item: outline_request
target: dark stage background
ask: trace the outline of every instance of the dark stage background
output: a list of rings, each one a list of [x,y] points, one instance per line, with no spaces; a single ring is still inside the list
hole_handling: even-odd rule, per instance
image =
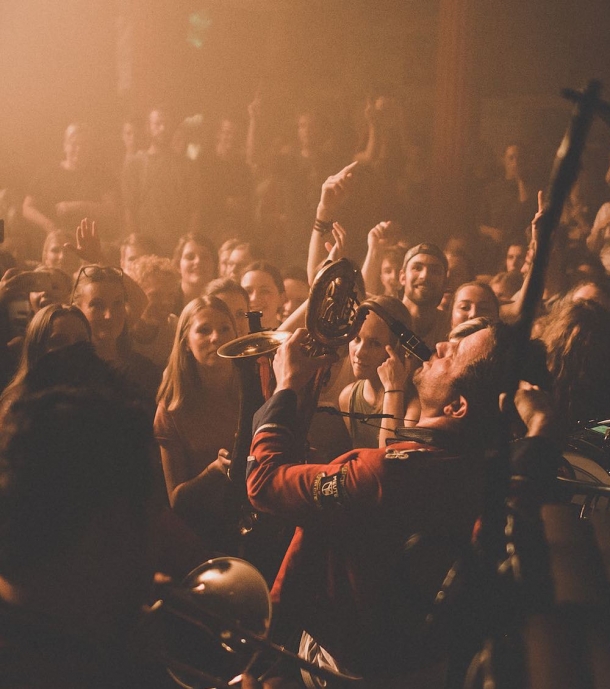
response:
[[[202,112],[208,132],[222,113],[239,114],[246,121],[246,107],[258,90],[262,94],[268,135],[294,127],[294,112],[301,102],[314,102],[331,113],[333,121],[359,124],[366,92],[373,82],[393,83],[406,108],[408,132],[419,152],[441,174],[446,167],[454,177],[461,172],[456,162],[481,141],[496,153],[512,137],[531,141],[541,178],[548,173],[552,155],[566,124],[568,108],[558,96],[561,87],[578,87],[594,76],[605,82],[605,97],[610,99],[610,2],[603,0],[295,0],[2,0],[0,7],[0,187],[8,180],[21,186],[40,164],[61,156],[62,133],[68,121],[86,120],[95,127],[100,148],[108,156],[118,154],[120,125],[126,115],[142,117],[150,105],[164,102],[180,117]],[[602,167],[607,157],[608,137],[601,125],[596,125],[589,141],[590,166]]]

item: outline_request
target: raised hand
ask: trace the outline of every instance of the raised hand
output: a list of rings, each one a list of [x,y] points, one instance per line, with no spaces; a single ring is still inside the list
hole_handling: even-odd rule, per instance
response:
[[[354,183],[354,174],[358,164],[358,160],[349,164],[338,173],[327,178],[322,186],[321,195],[316,215],[317,219],[326,222],[334,220],[336,213],[349,195]]]
[[[544,198],[543,191],[539,190],[537,195],[538,205],[538,209],[533,219],[531,224],[532,230],[532,240],[534,243],[534,251],[538,240],[539,228],[539,221],[544,211]]]
[[[377,108],[375,100],[371,98],[367,98],[366,104],[365,106],[364,115],[366,122],[372,125],[378,123],[381,115],[381,110]]]
[[[256,119],[260,116],[261,106],[262,100],[259,92],[257,92],[252,102],[248,106],[248,114],[251,119]]]
[[[395,224],[391,221],[384,221],[379,223],[368,232],[367,241],[369,250],[377,250],[394,244],[396,239]]]
[[[334,239],[334,243],[328,242],[325,243],[325,247],[328,252],[328,260],[335,261],[346,256],[346,246],[347,232],[337,221],[333,225],[332,234]]]
[[[23,271],[18,268],[9,268],[4,274],[4,275],[0,281],[0,305],[10,301],[19,295],[30,291],[27,281],[24,277]]]
[[[64,248],[71,250],[78,255],[81,259],[90,263],[99,263],[102,259],[101,242],[97,233],[95,221],[92,221],[90,225],[86,217],[81,222],[76,231],[76,245],[69,243],[64,244]]]

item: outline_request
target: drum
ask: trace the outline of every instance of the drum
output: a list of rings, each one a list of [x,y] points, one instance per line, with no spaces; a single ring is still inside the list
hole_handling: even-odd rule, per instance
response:
[[[610,420],[605,420],[578,431],[568,438],[568,450],[563,453],[564,457],[568,462],[574,471],[574,479],[583,483],[610,487]],[[581,516],[585,517],[593,510],[607,511],[610,506],[610,498],[603,495],[580,494],[576,492],[571,502],[581,505]]]

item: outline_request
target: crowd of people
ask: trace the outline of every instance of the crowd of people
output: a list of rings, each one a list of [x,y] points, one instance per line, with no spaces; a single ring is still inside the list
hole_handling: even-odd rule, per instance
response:
[[[38,174],[24,194],[4,193],[6,237],[0,255],[0,417],[0,688],[164,686],[155,656],[142,658],[131,637],[140,606],[151,601],[153,579],[182,578],[196,563],[221,554],[251,559],[264,573],[279,611],[275,634],[315,663],[364,678],[366,687],[460,687],[482,636],[464,618],[428,632],[431,607],[449,569],[469,547],[475,525],[487,511],[487,458],[511,438],[510,470],[536,485],[539,499],[548,499],[569,437],[586,423],[610,416],[610,232],[608,202],[591,210],[577,182],[554,234],[544,291],[514,402],[522,424],[508,423],[500,403],[516,338],[512,327],[525,300],[544,198],[528,180],[523,143],[508,143],[496,176],[479,182],[480,211],[471,229],[432,243],[419,226],[426,195],[408,174],[407,147],[394,97],[379,93],[366,103],[364,137],[350,149],[338,146],[321,116],[312,110],[298,114],[295,141],[261,145],[259,97],[249,106],[247,132],[223,118],[210,151],[198,147],[192,120],[174,126],[162,107],[148,113],[144,146],[138,147],[135,121],[123,125],[124,159],[114,175],[93,159],[90,127],[72,122],[64,133],[64,159]],[[273,357],[275,389],[255,416],[245,486],[235,486],[231,476],[239,432],[253,423],[240,417],[245,390],[235,362],[217,354],[222,346],[249,333],[250,313],[259,312],[258,330],[290,333]],[[357,272],[355,291],[367,314],[351,341],[312,358],[305,316],[312,284],[325,264],[347,257]],[[318,679],[281,668],[269,686],[326,686]],[[417,339],[419,350],[405,344],[405,331]],[[325,383],[312,394],[313,377]]]

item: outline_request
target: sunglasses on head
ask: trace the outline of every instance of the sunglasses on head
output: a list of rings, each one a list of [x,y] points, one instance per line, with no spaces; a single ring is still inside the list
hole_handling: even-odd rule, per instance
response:
[[[74,299],[79,282],[83,276],[95,282],[109,281],[118,282],[124,287],[123,276],[124,274],[122,269],[111,266],[102,266],[95,264],[82,266],[80,269],[75,280],[71,295],[70,304],[74,304]]]

